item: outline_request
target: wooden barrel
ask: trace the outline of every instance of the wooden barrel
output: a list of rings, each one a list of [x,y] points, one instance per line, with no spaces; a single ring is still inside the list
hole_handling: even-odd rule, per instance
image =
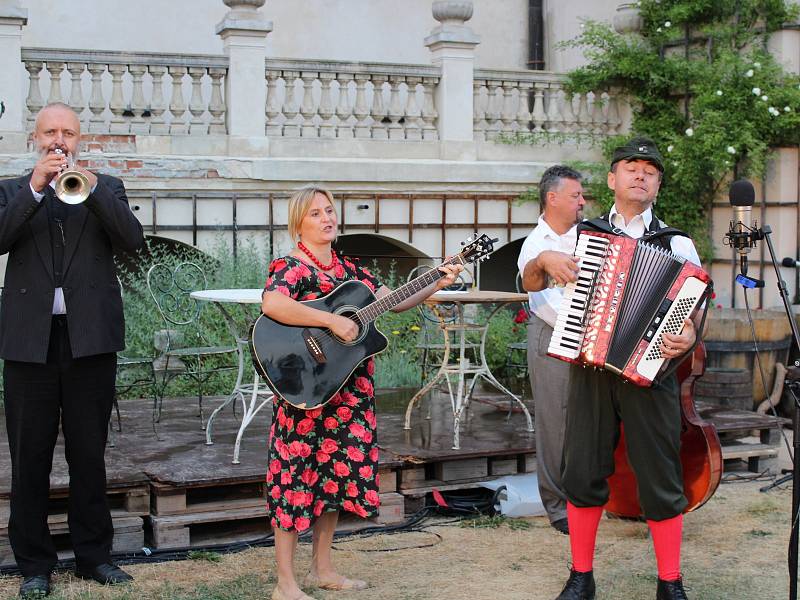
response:
[[[705,373],[695,381],[694,396],[696,400],[743,410],[753,410],[753,399],[752,382],[750,372],[745,369],[736,369],[712,367],[706,369]]]
[[[755,356],[752,333],[745,309],[714,309],[710,310],[708,321],[708,328],[704,339],[708,355],[706,368],[744,369],[751,375],[752,397],[753,405],[747,408],[753,409],[762,402],[771,391],[774,381],[774,369],[776,361],[786,364],[791,343],[791,326],[784,312],[775,310],[751,310],[755,329],[761,363],[766,379],[766,388],[763,387]]]

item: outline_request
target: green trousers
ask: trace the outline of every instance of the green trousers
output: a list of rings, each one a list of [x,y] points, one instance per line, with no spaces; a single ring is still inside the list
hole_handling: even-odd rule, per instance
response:
[[[628,458],[637,479],[639,499],[645,518],[658,521],[674,517],[681,513],[688,503],[683,492],[683,479],[679,453],[681,424],[678,384],[674,374],[651,388],[638,387],[609,372],[572,365],[570,371],[570,388],[567,407],[567,418],[562,469],[562,483],[569,501],[577,507],[603,506],[609,499],[607,479],[614,471],[614,451],[619,439],[620,423],[624,424]]]

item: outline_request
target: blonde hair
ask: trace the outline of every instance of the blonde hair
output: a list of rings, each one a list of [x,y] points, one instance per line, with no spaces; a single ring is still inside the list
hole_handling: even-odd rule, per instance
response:
[[[288,232],[291,238],[296,243],[300,237],[300,226],[303,219],[307,213],[315,195],[319,193],[325,196],[328,199],[336,214],[336,209],[332,193],[327,189],[317,184],[309,184],[298,189],[291,195],[288,205]]]

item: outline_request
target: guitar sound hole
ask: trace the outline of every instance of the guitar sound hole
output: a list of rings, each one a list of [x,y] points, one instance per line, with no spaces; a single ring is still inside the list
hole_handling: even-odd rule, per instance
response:
[[[353,321],[357,309],[354,307],[341,307],[335,311],[335,314],[349,318]],[[366,334],[367,330],[365,327],[359,327],[359,332],[357,336],[354,340],[347,342],[337,337],[340,343],[350,346],[357,344],[363,340]]]

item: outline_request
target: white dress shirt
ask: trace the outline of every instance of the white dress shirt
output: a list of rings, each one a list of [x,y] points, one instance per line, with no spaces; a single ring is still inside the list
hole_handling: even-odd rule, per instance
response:
[[[570,255],[574,254],[577,238],[576,226],[571,227],[566,233],[559,235],[549,226],[543,215],[539,215],[537,226],[527,237],[522,246],[518,260],[518,267],[521,275],[524,271],[525,265],[544,251],[558,251]],[[532,312],[550,326],[554,327],[563,294],[563,287],[554,287],[535,292],[529,292],[529,304]]]
[[[66,314],[66,307],[64,295],[62,287],[56,287],[55,291],[52,310],[52,315],[62,315]],[[31,184],[31,189],[34,199],[39,203],[44,197],[44,193],[40,193],[34,190]],[[49,184],[51,188],[55,189],[55,178]]]
[[[641,238],[650,227],[653,217],[652,207],[633,217],[627,224],[623,216],[618,212],[615,204],[609,213],[609,220],[611,225],[623,231],[631,237],[637,239]],[[671,238],[670,245],[673,253],[701,267],[701,262],[696,249],[691,239],[687,237],[676,235]],[[661,223],[662,227],[666,226],[662,221]]]

